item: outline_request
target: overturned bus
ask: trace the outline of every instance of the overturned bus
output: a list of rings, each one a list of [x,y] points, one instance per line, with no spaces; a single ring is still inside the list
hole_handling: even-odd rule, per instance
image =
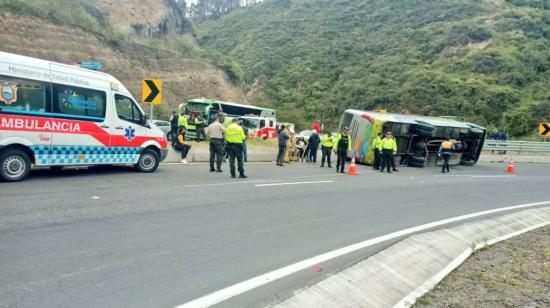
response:
[[[455,145],[455,153],[450,161],[451,164],[474,165],[479,159],[486,133],[486,129],[475,124],[456,120],[451,117],[435,117],[375,112],[348,109],[343,114],[340,123],[340,129],[348,126],[353,147],[348,153],[348,158],[355,157],[356,161],[372,165],[374,161],[374,139],[379,134],[391,131],[396,139],[398,149],[397,154],[400,165],[407,165],[415,167],[434,166],[438,164],[437,155],[440,144],[447,137],[451,139]]]

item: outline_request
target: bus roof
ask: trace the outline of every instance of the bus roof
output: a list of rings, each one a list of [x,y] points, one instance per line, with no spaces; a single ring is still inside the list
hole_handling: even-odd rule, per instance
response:
[[[359,115],[367,115],[373,118],[385,121],[402,123],[413,124],[421,124],[419,123],[429,124],[435,126],[439,126],[463,128],[470,128],[472,127],[469,123],[463,122],[448,118],[443,118],[430,116],[426,116],[407,114],[385,113],[382,112],[366,111],[352,109],[348,109],[344,112]]]
[[[241,104],[232,102],[220,101],[214,99],[198,98],[196,99],[192,99],[188,100],[188,102],[207,103],[216,103],[237,107],[249,108],[253,109],[262,110],[274,111],[274,109],[267,108],[263,107],[254,106],[254,105]]]

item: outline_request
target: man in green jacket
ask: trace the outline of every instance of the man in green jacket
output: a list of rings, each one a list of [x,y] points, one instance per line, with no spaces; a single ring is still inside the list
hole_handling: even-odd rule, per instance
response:
[[[344,127],[338,135],[334,143],[333,148],[337,155],[337,159],[336,172],[345,173],[344,168],[345,170],[345,162],[347,158],[347,151],[352,149],[351,142],[352,142],[348,132],[348,127]]]
[[[246,137],[242,127],[238,125],[238,119],[234,118],[229,126],[225,130],[224,136],[227,143],[227,147],[229,154],[229,158],[231,178],[235,178],[235,158],[237,158],[238,169],[239,173],[239,178],[248,178],[244,173],[243,160],[243,143]]]
[[[326,160],[329,168],[332,168],[331,163],[331,154],[333,146],[333,138],[330,132],[325,132],[321,141],[322,153],[321,167],[324,167],[325,162],[325,158]]]
[[[386,136],[381,141],[379,149],[382,153],[381,168],[380,172],[384,172],[384,166],[388,167],[386,172],[391,173],[390,168],[391,165],[393,167],[393,171],[397,171],[395,164],[393,155],[397,154],[397,146],[395,138],[393,136],[391,131],[386,132]]]
[[[373,140],[373,145],[374,157],[373,168],[374,170],[378,170],[382,167],[381,164],[381,150],[380,150],[382,139],[382,133],[378,133],[377,137]]]

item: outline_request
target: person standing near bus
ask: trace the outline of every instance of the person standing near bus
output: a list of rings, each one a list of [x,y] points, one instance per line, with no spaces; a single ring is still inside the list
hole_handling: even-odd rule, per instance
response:
[[[345,173],[345,162],[347,158],[347,151],[351,149],[351,139],[348,132],[348,127],[344,127],[338,135],[334,143],[334,150],[337,155],[337,159],[336,172]]]
[[[225,139],[227,143],[227,148],[229,152],[230,157],[229,162],[230,166],[231,178],[235,178],[235,159],[237,159],[238,168],[239,174],[239,178],[248,178],[244,173],[243,154],[243,143],[245,139],[245,135],[243,129],[238,124],[238,119],[235,118],[230,125],[226,128],[225,133]]]
[[[216,116],[213,122],[206,129],[206,133],[210,140],[209,144],[210,156],[210,172],[222,172],[221,168],[223,157],[223,145],[224,141],[223,138],[224,132],[224,128],[220,121],[220,117]],[[214,169],[214,161],[216,161],[216,169]]]
[[[317,132],[321,132],[321,127],[317,119],[315,119],[313,124],[312,126],[312,130],[315,130]]]
[[[243,143],[243,158],[245,163],[249,162],[248,161],[247,149],[247,145],[246,141],[248,140],[248,136],[249,132],[248,128],[245,127],[243,121],[241,120],[238,125],[242,127],[245,134],[245,139]]]
[[[373,142],[374,160],[373,165],[373,169],[378,171],[381,167],[381,161],[380,163],[381,157],[381,147],[382,137],[382,133],[378,133]]]
[[[325,161],[326,159],[328,166],[328,168],[332,168],[331,163],[331,154],[333,146],[333,138],[330,132],[325,132],[321,141],[322,158],[321,163],[321,168],[324,167]]]
[[[321,141],[319,135],[318,135],[316,130],[314,129],[311,136],[309,137],[308,141],[310,150],[309,151],[309,162],[314,163],[316,163],[318,148],[320,141]]]
[[[197,137],[197,141],[201,142],[199,141],[205,140],[204,133],[204,123],[202,114],[199,113],[195,118],[195,120],[194,122],[196,127]]]
[[[289,135],[286,130],[286,126],[282,125],[279,131],[278,136],[278,150],[277,161],[276,165],[279,166],[283,166],[283,162],[287,144],[287,140],[289,139]]]
[[[448,137],[441,143],[441,144],[438,151],[438,156],[443,157],[444,161],[442,167],[441,173],[450,172],[449,167],[449,160],[455,149],[455,147]]]
[[[175,140],[177,135],[178,135],[178,121],[179,117],[176,111],[173,111],[172,115],[171,115],[170,119],[171,133],[170,131],[171,136],[170,140]]]
[[[185,129],[187,129],[188,123],[186,116],[185,118],[185,113],[182,112],[179,118],[178,119],[177,126],[178,124],[178,130],[181,130],[182,126]]]
[[[391,174],[390,168],[392,165],[393,154],[394,156],[397,152],[397,146],[395,138],[393,138],[392,131],[388,131],[385,136],[381,141],[380,148],[382,152],[381,167],[380,172],[384,172],[384,167],[387,167],[387,172]],[[394,171],[396,171],[395,169],[394,167]]]

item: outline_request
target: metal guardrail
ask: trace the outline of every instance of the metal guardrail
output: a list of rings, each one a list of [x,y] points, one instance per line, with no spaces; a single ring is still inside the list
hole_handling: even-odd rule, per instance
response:
[[[509,141],[489,140],[485,140],[483,150],[504,151],[532,152],[550,152],[550,142],[542,142],[520,141]]]

